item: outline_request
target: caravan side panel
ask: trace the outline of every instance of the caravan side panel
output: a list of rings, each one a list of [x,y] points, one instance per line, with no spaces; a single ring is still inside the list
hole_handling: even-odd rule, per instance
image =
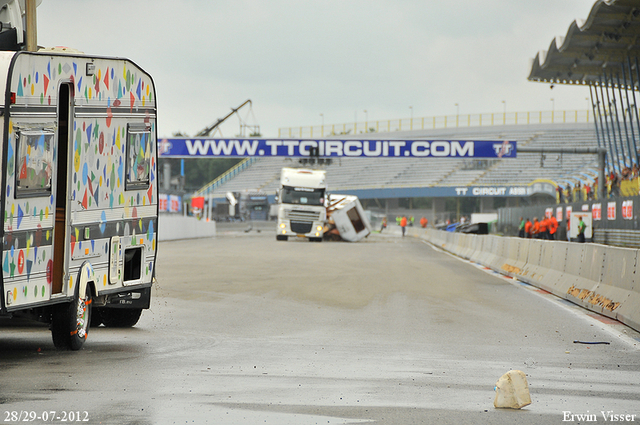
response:
[[[7,86],[7,79],[11,61],[16,52],[0,52],[0,86],[4,91]],[[0,140],[3,140],[0,144],[0,163],[2,165],[3,175],[6,168],[6,164],[4,160],[6,153],[5,124],[5,120],[0,118]],[[7,294],[4,288],[2,276],[0,274],[0,314],[6,310],[6,298]],[[7,115],[8,111],[8,105],[5,104],[9,93],[2,92],[3,94],[0,98],[0,109],[3,113],[3,115]],[[0,202],[0,215],[4,215],[4,210],[3,208],[4,202]],[[4,196],[0,196],[0,199],[4,201]],[[4,181],[1,175],[0,177],[0,181]],[[2,261],[0,259],[0,265],[2,265]],[[0,194],[3,192],[0,188]],[[4,239],[4,231],[2,235]],[[1,258],[4,259],[4,254]]]
[[[7,118],[6,167],[4,182],[4,242],[2,256],[3,293],[9,311],[59,302],[74,296],[82,269],[97,293],[115,293],[129,287],[149,287],[152,281],[157,241],[156,118],[155,91],[151,77],[130,61],[119,59],[32,53],[16,54],[9,78],[8,90],[16,95]],[[60,288],[55,288],[54,268],[64,260]],[[54,244],[56,239],[64,242],[61,248]],[[55,221],[64,223],[60,228]]]

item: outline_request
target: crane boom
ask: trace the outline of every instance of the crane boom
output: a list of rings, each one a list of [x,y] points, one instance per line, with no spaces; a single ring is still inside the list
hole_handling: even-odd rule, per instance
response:
[[[212,131],[240,109],[247,104],[251,104],[252,103],[250,99],[246,100],[246,101],[236,108],[232,108],[232,111],[224,117],[219,119],[211,126],[204,129],[197,134],[196,137],[205,137],[209,135]]]

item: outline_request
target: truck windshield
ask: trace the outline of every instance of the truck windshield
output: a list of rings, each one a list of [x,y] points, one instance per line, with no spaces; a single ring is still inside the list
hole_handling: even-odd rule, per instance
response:
[[[318,206],[324,206],[324,189],[313,189],[289,187],[283,187],[282,194],[282,203],[291,204],[298,204]]]

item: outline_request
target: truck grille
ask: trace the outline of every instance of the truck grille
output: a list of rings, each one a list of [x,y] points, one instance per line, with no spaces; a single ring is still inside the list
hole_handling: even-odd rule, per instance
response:
[[[286,211],[285,219],[291,220],[302,221],[316,221],[320,220],[320,212],[316,211],[289,210],[291,211]]]
[[[312,222],[291,221],[290,223],[292,232],[300,234],[306,234],[310,232],[311,232],[312,226]]]

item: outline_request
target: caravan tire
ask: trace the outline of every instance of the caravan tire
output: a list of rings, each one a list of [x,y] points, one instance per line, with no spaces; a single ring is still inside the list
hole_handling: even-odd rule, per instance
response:
[[[87,285],[85,292],[81,298],[77,293],[75,299],[71,302],[54,306],[52,317],[51,327],[53,342],[55,347],[62,350],[79,350],[86,340],[91,320],[91,288]]]
[[[106,327],[117,328],[122,328],[133,327],[138,321],[142,313],[142,309],[104,308],[106,309],[101,309],[101,313],[102,322]]]

